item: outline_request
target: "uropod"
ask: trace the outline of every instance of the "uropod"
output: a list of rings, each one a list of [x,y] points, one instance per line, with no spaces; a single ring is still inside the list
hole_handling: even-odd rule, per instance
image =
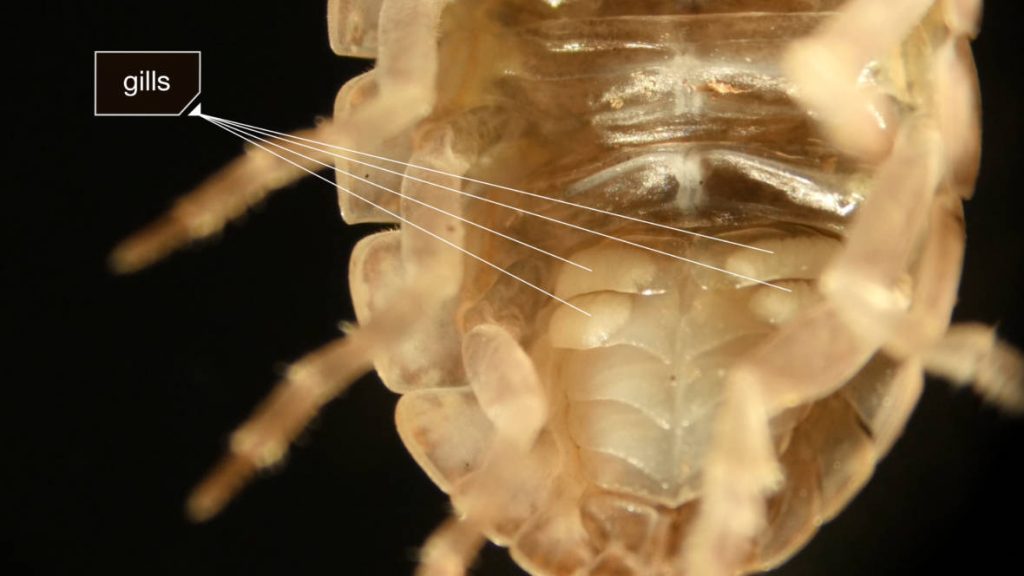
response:
[[[333,121],[291,139],[232,126],[253,141],[252,152],[175,206],[170,215],[117,249],[114,263],[124,270],[138,268],[185,241],[209,235],[272,189],[322,162],[335,164],[345,220],[396,223],[400,229],[367,237],[353,253],[350,278],[360,328],[294,365],[273,397],[232,438],[230,455],[198,489],[189,506],[199,519],[215,513],[249,474],[277,462],[310,416],[373,363],[387,386],[399,393],[398,430],[416,461],[453,500],[454,516],[429,538],[421,556],[423,573],[458,573],[486,538],[508,547],[516,561],[533,574],[714,574],[771,569],[796,551],[861,488],[897,436],[916,402],[924,369],[974,387],[1008,409],[1021,403],[1019,358],[981,326],[948,326],[962,255],[961,199],[970,195],[977,161],[976,90],[966,42],[976,28],[979,6],[969,2],[636,2],[548,1],[408,2],[331,2],[332,43],[340,54],[377,58],[377,68],[343,87]],[[359,165],[369,157],[392,173]]]

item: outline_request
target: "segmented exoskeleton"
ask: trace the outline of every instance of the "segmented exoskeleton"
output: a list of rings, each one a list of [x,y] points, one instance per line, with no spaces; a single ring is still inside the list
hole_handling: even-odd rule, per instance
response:
[[[476,0],[331,0],[332,45],[341,54],[377,58],[377,68],[342,88],[333,121],[297,138],[275,137],[279,152],[262,145],[178,205],[167,218],[118,249],[114,262],[125,271],[146,264],[185,240],[207,235],[279,184],[324,160],[337,162],[341,206],[346,222],[400,222],[400,229],[367,237],[352,255],[350,282],[360,328],[294,365],[278,392],[233,436],[230,456],[197,491],[189,505],[200,520],[218,511],[249,473],[278,461],[309,417],[373,363],[387,386],[403,395],[398,407],[398,428],[413,457],[451,498],[457,514],[428,540],[421,563],[423,574],[460,573],[486,537],[509,547],[516,561],[535,575],[720,574],[768,569],[789,557],[858,491],[901,430],[921,391],[923,369],[966,383],[1009,409],[1023,404],[1020,358],[980,326],[948,327],[962,259],[961,201],[972,191],[978,155],[974,74],[966,41],[974,33],[980,5],[968,0],[732,0],[724,1]],[[376,172],[340,149],[408,163],[398,171]]]

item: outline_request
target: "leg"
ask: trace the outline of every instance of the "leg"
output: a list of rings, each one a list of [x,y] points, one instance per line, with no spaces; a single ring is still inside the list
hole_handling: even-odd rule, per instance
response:
[[[900,130],[890,157],[880,168],[875,192],[866,200],[851,231],[847,249],[822,279],[823,290],[853,326],[874,338],[883,338],[900,322],[903,333],[896,338],[895,348],[938,337],[945,327],[955,294],[962,243],[956,241],[955,223],[949,219],[960,211],[946,198],[937,201],[944,213],[933,213],[927,251],[919,275],[923,282],[916,287],[914,316],[920,320],[912,326],[901,318],[910,300],[902,285],[908,261],[923,227],[924,212],[915,207],[932,204],[933,189],[951,170],[954,182],[972,181],[977,159],[975,81],[964,81],[970,60],[969,53],[953,52],[951,42],[935,60],[939,109],[944,111],[937,127],[913,118]],[[834,79],[834,84],[807,75],[808,59],[849,57],[848,65],[862,66],[868,57],[885,51],[889,47],[866,43],[867,32],[885,8],[875,0],[857,0],[848,5],[838,19],[804,46],[815,49],[805,54],[795,47],[787,65],[800,89],[827,99],[823,102],[805,98],[805,105],[822,113],[823,122],[837,124],[835,130],[852,130],[846,135],[831,134],[836,140],[857,138],[857,127],[843,124],[850,110],[866,110],[867,102],[832,92],[856,94],[852,77]],[[971,30],[976,26],[978,0],[943,0],[952,31]],[[902,31],[915,22],[901,17],[881,25],[887,42],[894,27]],[[928,8],[918,2],[900,3],[907,15]],[[955,157],[942,157],[945,149]],[[928,326],[928,322],[939,322],[943,326]],[[959,191],[966,186],[955,183]]]
[[[979,24],[981,5],[980,0],[944,0],[944,12],[951,36],[936,51],[932,74],[935,79],[936,105],[940,128],[946,148],[946,160],[948,167],[948,181],[960,197],[969,198],[973,192],[980,162],[981,131],[980,126],[980,102],[977,72],[975,68],[968,39],[976,34]]]
[[[377,33],[379,17],[383,0],[328,0],[328,29],[330,43],[333,51],[340,56],[363,58],[377,58],[378,33]]]
[[[704,465],[702,496],[697,517],[690,526],[683,554],[682,573],[688,576],[732,576],[743,567],[755,539],[765,528],[765,499],[775,489],[780,477],[779,466],[774,454],[768,423],[767,411],[758,385],[743,379],[731,379],[727,385],[725,400],[716,419],[712,444]]]
[[[822,278],[822,289],[851,325],[868,338],[889,342],[889,351],[905,357],[925,348],[945,331],[955,298],[963,251],[960,197],[969,196],[977,170],[979,142],[976,75],[965,38],[976,31],[980,12],[980,0],[940,0],[950,36],[936,51],[934,64],[937,122],[910,117],[899,130],[890,156],[880,167],[874,191],[863,204],[850,231],[847,248]],[[931,2],[901,2],[888,23],[883,16],[891,10],[876,0],[852,0],[833,23],[788,56],[787,66],[800,90],[827,98],[825,102],[804,98],[807,107],[822,113],[822,120],[849,134],[830,134],[840,146],[842,138],[857,140],[859,127],[842,124],[854,109],[864,111],[866,103],[850,96],[833,100],[833,90],[856,94],[850,75],[834,79],[832,83],[806,75],[808,69],[799,68],[815,58],[846,58],[844,65],[861,67],[871,55],[884,53],[916,21],[905,19],[930,7]],[[908,265],[925,226],[924,211],[916,207],[933,206],[924,254],[919,263],[911,315],[904,317],[912,298],[905,288]],[[881,27],[881,38],[866,44],[867,31],[876,25]],[[943,179],[945,183],[937,197],[933,193]],[[800,52],[808,46],[822,52]],[[899,36],[890,35],[899,28]]]
[[[428,539],[421,550],[419,566],[414,576],[463,576],[467,569],[484,543],[484,539],[479,529],[465,519],[460,519],[453,516],[436,529]]]
[[[158,261],[190,242],[207,238],[217,233],[230,221],[239,217],[273,191],[294,182],[306,174],[303,170],[256,148],[250,148],[245,155],[237,159],[201,184],[196,190],[177,200],[169,212],[116,247],[110,257],[110,265],[117,273],[133,273]],[[299,137],[330,141],[332,137],[333,125],[327,124],[318,128],[294,133]],[[315,163],[299,160],[299,164],[310,170],[320,169]],[[325,161],[331,158],[325,154],[317,154],[317,160]],[[288,146],[289,142],[281,141],[281,145]]]
[[[919,206],[930,205],[942,175],[941,144],[936,131],[926,120],[911,118],[898,131],[890,155],[880,167],[875,185],[851,227],[845,247],[822,275],[821,286],[826,302],[801,314],[731,371],[704,470],[703,492],[698,516],[690,528],[683,557],[687,575],[730,576],[745,566],[754,540],[765,528],[765,497],[776,488],[780,478],[769,425],[770,418],[784,409],[821,399],[845,384],[890,338],[911,301],[903,286],[907,270],[925,224]],[[849,120],[847,112],[837,110],[824,116],[829,120]],[[837,33],[851,33],[843,28],[851,22],[838,22]],[[847,100],[846,105],[855,108],[864,104]],[[858,134],[855,129],[836,138]],[[850,38],[864,40],[855,34]]]
[[[891,155],[878,169],[874,186],[849,229],[845,247],[821,276],[821,290],[850,327],[854,328],[863,338],[881,344],[887,341],[910,305],[908,270],[925,230],[928,212],[920,207],[932,205],[942,174],[942,147],[938,132],[929,121],[913,117],[906,120],[898,135]]]
[[[982,8],[982,0],[940,0],[943,6],[944,19],[952,34],[959,37],[974,38],[980,29],[980,24]]]
[[[502,327],[492,324],[481,324],[469,331],[463,339],[463,356],[467,374],[482,409],[495,426],[497,438],[507,440],[510,446],[525,451],[530,449],[547,420],[547,402],[540,378],[535,371],[532,360],[513,337]]]
[[[916,276],[913,308],[900,320],[885,347],[886,352],[898,358],[924,359],[926,370],[962,386],[970,384],[985,399],[1008,411],[1024,411],[1024,360],[1019,352],[1007,344],[997,340],[993,329],[976,324],[949,325],[956,298],[962,264],[964,245],[961,199],[948,189],[938,195],[932,205],[931,224]]]
[[[731,576],[745,566],[752,546],[765,527],[765,498],[779,486],[781,478],[769,426],[770,418],[785,408],[813,401],[828,395],[847,382],[877,349],[877,344],[866,342],[848,327],[829,302],[824,302],[782,327],[778,333],[734,368],[727,379],[724,400],[716,418],[711,445],[704,466],[703,488],[698,515],[689,528],[682,558],[683,572],[689,576]]]
[[[515,509],[523,497],[527,502],[532,495],[525,488],[531,485],[529,476],[534,472],[529,464],[530,452],[547,420],[547,398],[532,361],[516,340],[503,328],[493,324],[482,324],[469,331],[463,339],[463,359],[467,376],[481,409],[494,426],[494,436],[481,469],[457,486],[452,495],[454,505],[476,523],[493,525],[501,522],[511,515],[518,516],[527,512]]]
[[[996,338],[994,329],[980,324],[959,324],[951,327],[944,337],[925,354],[925,367],[929,372],[947,378],[956,385],[965,386],[970,384],[977,393],[1000,408],[1012,412],[1024,412],[1024,356],[1017,350]]]
[[[217,514],[244,485],[255,472],[270,467],[282,459],[291,443],[324,404],[344,392],[351,383],[371,368],[371,348],[363,334],[356,332],[310,354],[292,366],[284,379],[248,420],[232,434],[229,452],[222,461],[194,490],[187,503],[187,513],[192,520],[202,522]]]
[[[929,202],[937,179],[934,173],[935,146],[921,146],[933,139],[928,131],[917,132],[912,122],[899,137],[892,155],[881,169],[875,191],[870,196],[851,231],[845,249],[822,276],[826,300],[782,327],[774,337],[735,367],[728,378],[724,403],[717,418],[712,443],[705,465],[701,510],[690,530],[684,553],[685,573],[691,576],[730,576],[745,566],[752,544],[765,527],[765,499],[777,486],[779,475],[769,424],[770,418],[782,410],[823,398],[845,384],[886,341],[905,310],[898,287],[919,232],[911,215],[922,202]]]
[[[975,324],[968,324],[949,327],[962,265],[964,236],[961,198],[969,198],[973,191],[980,155],[979,99],[976,72],[968,43],[978,32],[981,13],[981,0],[942,0],[943,14],[950,35],[936,53],[933,75],[935,79],[940,132],[945,153],[947,187],[934,200],[928,237],[918,270],[913,307],[886,347],[889,352],[902,357],[924,354],[925,369],[960,386],[970,385],[985,399],[1008,411],[1024,411],[1024,361],[1019,351],[998,340],[991,328]]]
[[[482,324],[469,331],[463,339],[463,359],[467,375],[480,408],[494,426],[494,435],[481,467],[456,485],[450,494],[460,519],[451,519],[432,535],[425,546],[419,575],[458,576],[464,574],[483,539],[482,532],[501,533],[504,525],[520,523],[533,515],[545,482],[540,480],[547,471],[530,452],[547,420],[547,401],[540,379],[529,356],[506,330],[494,324]]]
[[[901,319],[886,346],[886,351],[894,357],[901,358],[918,355],[939,340],[947,330],[956,301],[964,254],[964,230],[962,200],[947,188],[943,188],[932,203],[928,233],[915,275],[913,302],[908,314]]]
[[[410,319],[417,319],[418,306],[429,306],[434,300],[430,290],[405,289],[395,292],[394,305],[361,328],[355,329],[345,337],[325,346],[301,359],[288,370],[285,378],[246,422],[232,434],[228,454],[193,491],[187,503],[188,516],[195,521],[204,521],[216,515],[256,472],[272,466],[283,458],[290,444],[324,405],[341,394],[360,376],[372,369],[372,360],[378,350],[392,348],[410,328]]]
[[[837,16],[812,37],[796,42],[785,57],[783,66],[788,77],[793,80],[798,90],[797,97],[806,108],[819,116],[829,139],[844,152],[863,158],[877,159],[885,156],[892,142],[892,133],[877,118],[889,115],[886,97],[875,88],[859,84],[859,76],[867,63],[896,47],[931,7],[935,0],[902,0],[898,2],[879,0],[852,0],[844,5]]]

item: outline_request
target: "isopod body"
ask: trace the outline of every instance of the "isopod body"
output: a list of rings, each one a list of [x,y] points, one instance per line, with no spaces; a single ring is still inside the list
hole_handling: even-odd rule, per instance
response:
[[[399,226],[361,240],[350,259],[350,286],[360,327],[293,366],[281,387],[232,438],[231,452],[189,502],[199,520],[216,513],[244,477],[279,460],[306,420],[372,364],[388,388],[401,394],[396,417],[399,433],[416,462],[452,500],[455,513],[423,547],[423,574],[459,574],[471,562],[484,537],[509,548],[515,561],[535,576],[726,574],[767,570],[785,561],[854,496],[899,435],[921,392],[925,369],[976,389],[1002,407],[1019,409],[1024,403],[1019,355],[979,325],[949,326],[963,254],[962,199],[971,195],[978,159],[976,81],[967,40],[975,31],[980,4],[971,1],[773,0],[612,2],[599,0],[330,0],[331,45],[342,55],[377,58],[377,68],[342,87],[332,122],[290,138],[220,121],[255,145],[252,153],[182,202],[166,220],[115,252],[115,264],[129,270],[156,258],[182,240],[205,236],[268,191],[328,158],[335,168],[342,214],[348,223],[375,222]]]

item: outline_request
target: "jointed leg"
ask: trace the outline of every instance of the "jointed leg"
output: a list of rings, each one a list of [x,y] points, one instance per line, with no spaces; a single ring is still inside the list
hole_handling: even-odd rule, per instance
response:
[[[494,426],[494,437],[482,467],[457,485],[451,495],[460,518],[450,520],[433,534],[426,544],[418,575],[460,576],[464,574],[483,540],[482,530],[495,528],[505,522],[524,519],[531,514],[531,503],[539,498],[538,467],[533,464],[530,452],[547,420],[547,400],[540,380],[528,355],[505,329],[493,324],[484,324],[471,329],[463,339],[463,357],[466,373],[480,407]]]
[[[779,477],[769,425],[770,418],[783,409],[821,399],[842,386],[890,339],[911,302],[903,280],[926,223],[919,206],[930,206],[943,175],[941,138],[937,129],[925,119],[913,118],[901,125],[895,135],[887,135],[872,118],[873,95],[858,91],[855,80],[866,62],[896,44],[930,6],[931,1],[902,2],[895,6],[875,0],[853,0],[823,33],[793,50],[787,66],[807,106],[820,114],[834,143],[852,154],[875,158],[889,152],[879,169],[874,188],[859,212],[844,249],[821,278],[827,301],[795,319],[731,371],[706,462],[700,511],[687,536],[684,573],[688,576],[730,576],[743,568],[754,540],[765,527],[765,498],[776,488]],[[934,275],[943,262],[933,263]]]
[[[187,504],[188,516],[195,521],[204,521],[217,514],[244,485],[254,473],[273,465],[282,459],[292,441],[327,402],[344,392],[352,382],[371,368],[371,346],[363,335],[356,332],[310,354],[292,366],[284,379],[248,420],[232,434],[229,451],[222,461],[191,494]]]
[[[780,477],[769,426],[770,418],[785,408],[813,401],[828,395],[847,381],[873,353],[877,345],[863,340],[849,328],[829,303],[825,302],[782,327],[778,333],[732,370],[727,381],[723,404],[719,410],[704,470],[699,514],[687,533],[683,572],[688,576],[731,576],[744,567],[751,546],[765,525],[765,500],[778,486]]]
[[[952,34],[959,37],[974,38],[980,29],[982,6],[982,0],[941,0],[944,19]]]
[[[717,417],[711,447],[707,457],[700,511],[688,534],[684,556],[686,576],[730,576],[744,567],[751,546],[765,526],[765,499],[777,486],[779,475],[769,426],[770,418],[784,409],[821,399],[845,384],[888,339],[906,310],[898,286],[922,226],[910,216],[922,202],[929,203],[937,182],[934,134],[912,122],[901,131],[892,154],[881,169],[875,188],[865,205],[843,251],[823,275],[824,303],[801,314],[732,370],[727,381],[724,402]]]
[[[807,109],[818,115],[830,140],[844,152],[863,158],[879,159],[885,156],[892,142],[893,134],[887,130],[891,122],[881,123],[878,118],[890,116],[885,95],[859,83],[861,72],[870,61],[888,53],[895,48],[933,5],[934,0],[852,0],[844,4],[837,16],[812,37],[794,43],[784,61],[785,72],[798,88],[797,97]]]
[[[754,539],[765,528],[765,500],[779,478],[769,427],[770,417],[785,408],[823,398],[843,384],[884,344],[916,357],[939,336],[925,324],[937,318],[945,328],[962,251],[962,235],[947,193],[935,199],[935,190],[945,178],[961,190],[970,174],[972,147],[953,144],[957,131],[970,129],[970,115],[955,112],[971,102],[964,90],[955,86],[966,70],[965,57],[947,54],[944,86],[939,98],[947,112],[936,128],[928,120],[913,118],[900,127],[872,190],[848,236],[846,248],[821,278],[826,302],[795,319],[730,373],[705,466],[701,508],[687,535],[683,572],[689,576],[731,576],[743,568]],[[796,46],[786,61],[806,107],[820,115],[833,142],[848,153],[874,159],[887,152],[890,140],[871,116],[874,95],[857,89],[857,77],[866,62],[893,47],[932,5],[932,0],[912,0],[895,4],[876,0],[852,0],[821,34]],[[960,382],[974,381],[978,391],[1008,409],[1024,409],[1024,360],[1018,352],[997,341],[991,330],[977,325],[952,328],[925,356],[926,368]],[[920,264],[914,314],[905,314],[911,299],[901,285],[925,226],[919,206],[934,206],[926,249]],[[958,37],[976,28],[977,0],[946,0],[944,6],[951,31]],[[952,179],[942,161],[952,165]]]
[[[914,277],[913,303],[908,313],[900,319],[886,346],[886,351],[895,357],[902,358],[919,354],[937,342],[947,330],[956,300],[964,253],[964,236],[962,200],[947,188],[943,188],[936,196],[932,205],[928,232]]]
[[[427,305],[435,299],[430,290],[410,289],[396,291],[393,305],[362,327],[306,356],[294,364],[288,371],[285,378],[247,421],[232,434],[228,454],[196,488],[190,496],[187,505],[187,513],[194,521],[204,521],[217,514],[255,473],[280,461],[286,453],[290,444],[325,404],[342,394],[358,377],[370,370],[375,351],[395,345],[410,328],[410,319],[415,319],[418,306]]]
[[[415,576],[462,576],[484,543],[484,538],[479,529],[464,518],[460,519],[453,516],[436,529],[427,540],[421,550],[419,567],[416,571]]]
[[[727,386],[726,399],[716,419],[711,449],[704,464],[703,493],[697,518],[690,527],[682,557],[684,562],[682,573],[688,576],[732,576],[744,566],[754,540],[765,527],[765,499],[776,488],[780,475],[772,444],[766,407],[757,384],[743,379],[732,379]]]
[[[162,259],[174,251],[193,241],[207,238],[219,232],[228,222],[239,217],[274,191],[306,175],[305,171],[256,148],[250,148],[245,155],[237,159],[209,178],[191,193],[178,199],[170,210],[159,219],[131,236],[115,248],[110,258],[111,267],[118,273],[133,273]],[[332,142],[332,125],[327,124],[318,128],[294,133],[299,137],[328,142]],[[312,153],[300,147],[295,150],[325,162],[331,158],[324,153]],[[320,166],[296,157],[296,162],[309,170],[319,170]],[[288,147],[288,142],[280,141],[281,145]]]
[[[950,34],[935,54],[932,75],[935,79],[936,105],[940,129],[946,150],[947,180],[958,196],[968,199],[972,194],[980,163],[980,112],[978,78],[968,40],[977,33],[980,18],[981,0],[944,0],[944,15]]]
[[[980,324],[953,325],[946,334],[925,356],[925,367],[929,372],[946,378],[955,384],[963,386],[969,385],[980,395],[1000,408],[1013,412],[1024,412],[1024,358],[1020,351],[997,339],[994,328]]]
[[[889,158],[879,167],[875,184],[850,227],[844,248],[821,277],[821,290],[848,324],[865,338],[881,344],[887,341],[898,323],[905,315],[911,301],[908,270],[925,230],[929,212],[920,208],[932,205],[942,174],[942,146],[936,128],[926,119],[909,118],[901,129]]]
[[[938,124],[945,153],[946,188],[934,200],[928,238],[918,272],[913,308],[887,346],[887,350],[900,356],[924,355],[926,370],[962,386],[970,384],[981,396],[1005,410],[1024,411],[1024,359],[1019,351],[997,339],[993,329],[978,324],[948,325],[955,301],[963,254],[963,228],[961,198],[969,198],[973,190],[979,162],[980,134],[977,76],[967,41],[979,31],[981,0],[941,0],[944,19],[950,34],[936,52],[933,75],[936,80]]]

